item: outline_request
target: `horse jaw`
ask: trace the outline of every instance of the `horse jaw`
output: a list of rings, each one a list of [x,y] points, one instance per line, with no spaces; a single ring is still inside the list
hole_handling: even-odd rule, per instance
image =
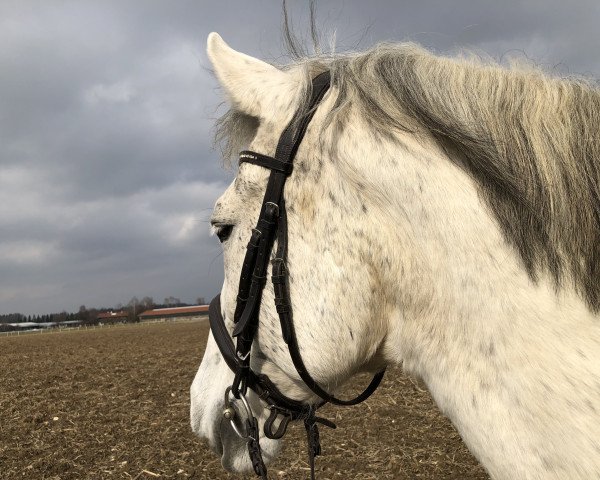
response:
[[[211,332],[208,341],[204,356],[190,389],[190,414],[191,426],[194,433],[207,441],[212,451],[220,457],[223,468],[233,473],[245,473],[252,472],[252,464],[250,460],[246,441],[238,437],[229,423],[223,419],[222,414],[224,407],[224,393],[226,389],[233,382],[233,375],[221,357]],[[260,443],[265,463],[268,464],[278,453],[281,447],[279,441],[274,440],[263,437],[261,432]],[[248,399],[253,410],[259,421],[259,425],[263,424],[265,419],[264,408],[253,393],[249,392]]]

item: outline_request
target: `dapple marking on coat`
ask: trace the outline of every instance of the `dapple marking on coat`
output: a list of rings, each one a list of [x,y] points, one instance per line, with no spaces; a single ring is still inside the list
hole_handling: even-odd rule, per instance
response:
[[[333,86],[317,110],[299,150],[284,194],[288,211],[290,289],[298,340],[308,371],[323,386],[332,392],[359,371],[375,372],[385,364],[399,364],[424,381],[441,411],[450,418],[465,442],[493,479],[600,479],[600,91],[590,81],[556,78],[531,67],[504,67],[470,57],[450,58],[436,56],[413,44],[383,44],[363,53],[308,58],[281,69],[233,50],[214,32],[208,39],[208,55],[231,107],[216,132],[230,154],[244,147],[272,155],[278,138],[297,107],[307,100],[311,77],[329,68]],[[255,165],[242,164],[234,181],[216,203],[212,219],[215,230],[233,224],[231,236],[223,243],[225,279],[221,293],[222,310],[230,329],[245,245],[257,217],[269,172]],[[227,470],[241,472],[250,469],[245,445],[221,419],[223,392],[233,379],[211,336],[191,389],[191,422],[194,432],[207,439]],[[282,339],[270,284],[264,291],[257,337],[252,352],[252,370],[266,373],[286,395],[304,401],[316,400],[299,379]],[[279,442],[261,438],[266,462],[278,454]],[[250,395],[252,406],[261,411],[260,400]]]

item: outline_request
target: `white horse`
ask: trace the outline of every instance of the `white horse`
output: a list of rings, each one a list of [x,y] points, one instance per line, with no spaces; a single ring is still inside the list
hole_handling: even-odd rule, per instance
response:
[[[319,106],[296,156],[295,168],[284,190],[288,213],[290,290],[298,341],[309,373],[323,386],[333,391],[359,371],[376,371],[385,365],[398,364],[424,381],[441,411],[450,418],[465,442],[493,479],[600,479],[600,90],[582,80],[554,78],[532,67],[505,68],[473,58],[440,58],[413,44],[380,45],[365,53],[303,59],[283,70],[233,50],[215,32],[208,37],[208,55],[232,109],[220,125],[220,136],[228,138],[230,148],[245,146],[271,156],[284,126],[307,96],[311,77],[330,69],[333,85]],[[243,163],[236,178],[216,204],[211,222],[223,242],[225,275],[221,296],[223,314],[230,329],[244,249],[257,218],[269,171],[258,166]],[[226,469],[242,473],[250,468],[246,446],[222,419],[223,393],[233,379],[211,335],[201,364],[191,388],[191,422],[193,430],[208,441]],[[267,374],[286,395],[305,402],[316,401],[297,374],[281,336],[271,285],[266,286],[261,307],[259,328],[252,352],[252,369]],[[279,442],[260,438],[267,462],[277,454]],[[262,401],[250,394],[251,405],[263,423],[266,415]]]

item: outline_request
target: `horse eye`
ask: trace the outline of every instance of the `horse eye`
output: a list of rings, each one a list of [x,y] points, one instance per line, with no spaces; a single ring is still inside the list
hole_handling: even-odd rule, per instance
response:
[[[223,243],[229,238],[231,234],[233,229],[233,225],[229,224],[224,224],[226,225],[214,225],[215,232],[221,243]]]

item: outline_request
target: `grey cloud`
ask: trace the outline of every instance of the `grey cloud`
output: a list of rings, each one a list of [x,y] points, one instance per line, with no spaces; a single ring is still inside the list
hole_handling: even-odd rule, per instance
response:
[[[0,6],[0,239],[0,312],[42,313],[76,309],[81,302],[93,307],[124,302],[134,295],[177,296],[189,301],[216,293],[223,278],[219,243],[207,234],[210,209],[232,174],[221,170],[218,152],[212,150],[211,129],[222,99],[204,51],[207,34],[216,30],[235,48],[271,61],[285,62],[280,33],[281,7],[275,2],[142,1],[114,2],[3,2]],[[574,2],[543,1],[473,2],[469,0],[406,2],[376,0],[368,1],[318,1],[318,20],[325,42],[335,29],[338,50],[367,47],[379,41],[412,39],[444,52],[465,46],[497,56],[519,51],[562,72],[600,73],[599,31],[600,5],[590,0]],[[306,36],[308,6],[301,2],[290,5],[294,25]]]

